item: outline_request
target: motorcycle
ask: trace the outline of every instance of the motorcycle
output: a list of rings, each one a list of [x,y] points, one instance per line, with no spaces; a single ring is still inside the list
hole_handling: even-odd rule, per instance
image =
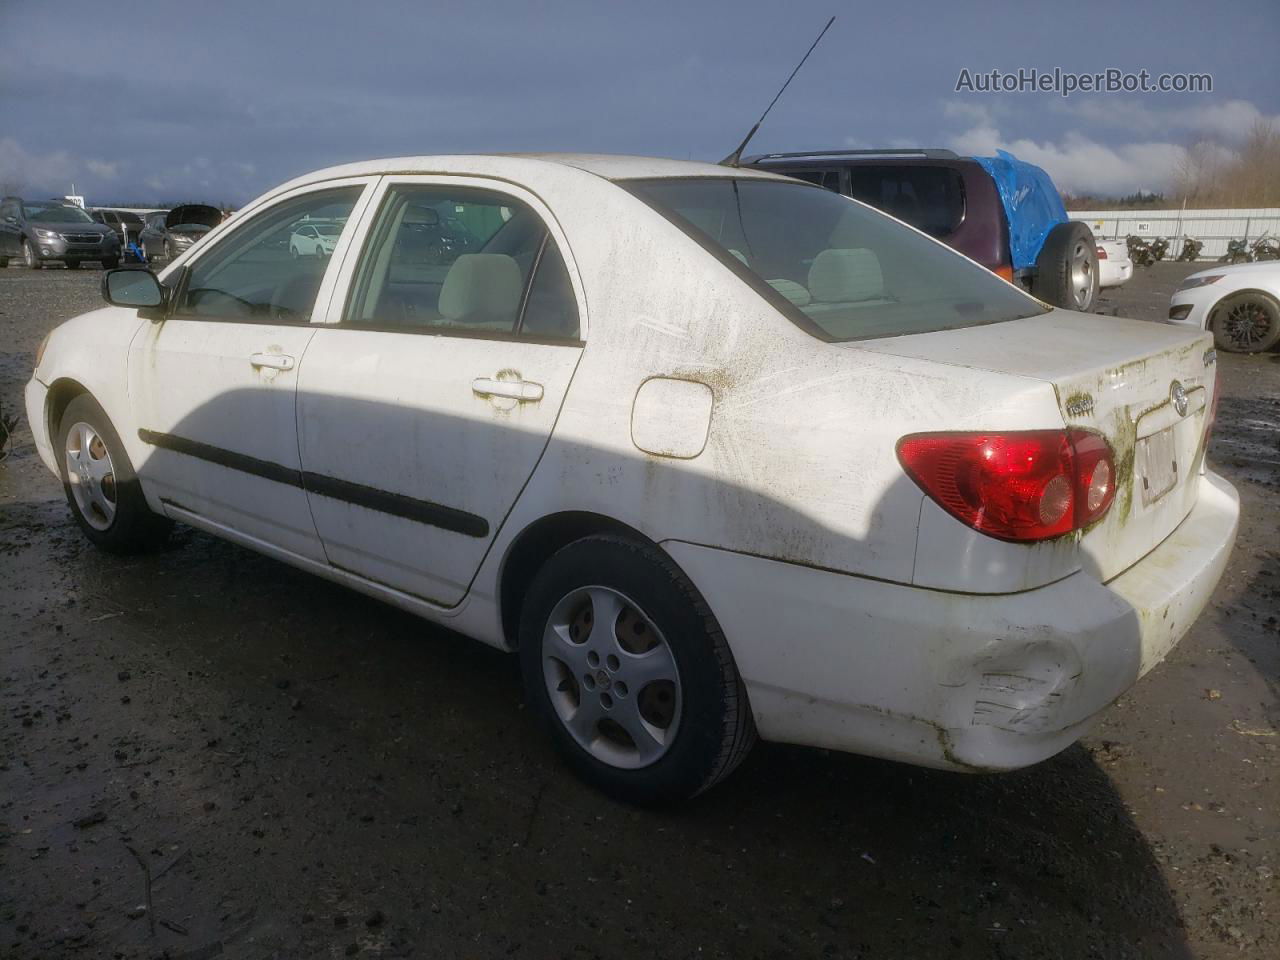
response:
[[[1203,242],[1190,238],[1184,238],[1183,248],[1177,257],[1178,262],[1193,262],[1198,259],[1204,245]]]
[[[1250,262],[1254,259],[1244,239],[1228,240],[1227,251],[1218,260],[1218,262],[1232,264]]]
[[[1154,262],[1151,245],[1145,240],[1140,237],[1130,235],[1125,238],[1131,261],[1137,266],[1149,266]]]
[[[1169,242],[1166,238],[1158,237],[1151,244],[1151,255],[1155,261],[1159,261],[1163,260],[1168,251],[1169,246]]]
[[[1280,260],[1280,242],[1265,234],[1255,241],[1250,248],[1251,256],[1254,261]]]

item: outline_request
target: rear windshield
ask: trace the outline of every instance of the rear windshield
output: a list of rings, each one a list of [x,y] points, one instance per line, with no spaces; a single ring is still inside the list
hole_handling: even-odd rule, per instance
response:
[[[965,202],[963,179],[959,172],[951,167],[907,164],[895,165],[869,165],[855,164],[850,167],[850,195],[885,212],[935,237],[945,237],[956,230],[964,218]]]
[[[944,246],[860,204],[826,190],[802,184],[722,178],[628,181],[620,184],[673,222],[801,327],[824,340],[845,341],[946,330],[1022,318],[1046,312],[1045,307],[1010,284]]]

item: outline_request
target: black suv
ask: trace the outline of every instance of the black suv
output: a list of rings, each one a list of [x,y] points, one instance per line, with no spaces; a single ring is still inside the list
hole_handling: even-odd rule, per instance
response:
[[[1087,312],[1095,306],[1099,287],[1095,239],[1086,224],[1069,221],[1055,185],[1044,170],[1001,151],[996,157],[962,157],[946,149],[823,151],[758,155],[742,159],[741,166],[763,169],[811,182],[871,205],[935,238],[1052,305]]]
[[[0,201],[0,267],[7,267],[9,258],[21,258],[28,268],[39,269],[47,262],[62,261],[68,269],[77,269],[83,261],[98,261],[104,269],[115,269],[119,264],[121,247],[118,235],[112,228],[95,222],[82,208],[61,200],[25,201],[16,197],[7,197]]]

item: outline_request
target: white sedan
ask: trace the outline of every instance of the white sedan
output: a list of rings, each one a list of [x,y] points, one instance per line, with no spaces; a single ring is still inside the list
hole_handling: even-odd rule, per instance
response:
[[[1262,261],[1231,265],[1216,265],[1191,275],[1182,282],[1172,296],[1168,317],[1171,322],[1211,331],[1219,348],[1233,352],[1262,352],[1274,347],[1280,340],[1280,261]]]
[[[306,223],[297,226],[293,229],[290,239],[290,252],[293,257],[306,256],[320,257],[332,255],[341,229],[340,225],[330,224],[316,224]]]
[[[155,546],[176,519],[364,592],[520,656],[529,703],[568,762],[592,784],[634,801],[690,797],[726,776],[758,736],[964,771],[1006,771],[1039,761],[1074,743],[1105,708],[1164,657],[1200,614],[1224,568],[1236,534],[1238,497],[1204,462],[1217,379],[1211,340],[1204,332],[1053,310],[927,236],[834,192],[759,171],[638,157],[546,156],[400,158],[322,170],[267,193],[158,275],[127,269],[106,275],[107,306],[62,324],[44,342],[25,396],[40,456],[64,484],[75,520],[94,544],[120,553]],[[267,255],[282,232],[307,219],[343,220],[332,258],[294,260]],[[418,257],[412,239],[427,210],[452,209],[475,241],[443,259]]]
[[[1098,240],[1096,249],[1098,262],[1099,286],[1104,289],[1121,286],[1132,277],[1134,266],[1125,240]]]

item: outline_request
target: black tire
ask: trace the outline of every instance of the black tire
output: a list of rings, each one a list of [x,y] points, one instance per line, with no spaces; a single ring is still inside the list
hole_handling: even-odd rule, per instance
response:
[[[0,270],[8,267],[9,257],[0,257]]]
[[[108,552],[120,554],[132,554],[158,549],[165,541],[172,527],[171,521],[154,513],[149,509],[128,456],[113,426],[98,403],[89,394],[80,394],[68,404],[58,425],[54,454],[57,459],[66,497],[73,516],[84,534],[96,546]],[[101,439],[109,456],[113,475],[114,515],[106,526],[102,526],[100,516],[97,525],[83,512],[72,489],[67,463],[68,435],[74,427],[82,423],[90,426]]]
[[[28,240],[22,240],[22,251],[24,264],[28,269],[37,270],[41,269],[43,264]]]
[[[1212,309],[1209,325],[1218,348],[1227,352],[1242,353],[1266,352],[1280,342],[1280,303],[1262,292],[1244,291],[1226,297]]]
[[[101,266],[103,270],[113,270],[118,268],[120,262],[119,258],[106,258],[101,261]]]
[[[69,270],[75,270],[80,268],[81,262],[77,260],[64,261],[65,268]]]
[[[1082,312],[1090,312],[1097,303],[1099,287],[1096,241],[1087,225],[1076,222],[1058,224],[1047,237],[1037,260],[1036,274],[1032,282],[1031,291],[1037,297],[1052,305]]]
[[[608,794],[630,803],[651,804],[686,800],[713,786],[737,767],[755,742],[756,733],[745,690],[726,640],[706,602],[670,558],[655,547],[618,536],[590,536],[562,548],[547,561],[531,582],[521,612],[519,649],[527,700],[543,721],[559,753],[580,777]],[[674,660],[679,680],[675,691],[679,719],[672,739],[658,758],[641,767],[626,768],[602,760],[577,741],[554,706],[544,664],[558,670],[562,662],[546,658],[543,641],[552,616],[570,596],[586,588],[604,588],[624,596],[656,628]],[[593,696],[611,688],[618,696],[634,695],[639,713],[640,698],[653,685],[622,692],[620,684],[601,684],[590,691],[575,678],[576,697]],[[608,635],[617,638],[617,619]],[[593,632],[581,645],[592,643]]]

